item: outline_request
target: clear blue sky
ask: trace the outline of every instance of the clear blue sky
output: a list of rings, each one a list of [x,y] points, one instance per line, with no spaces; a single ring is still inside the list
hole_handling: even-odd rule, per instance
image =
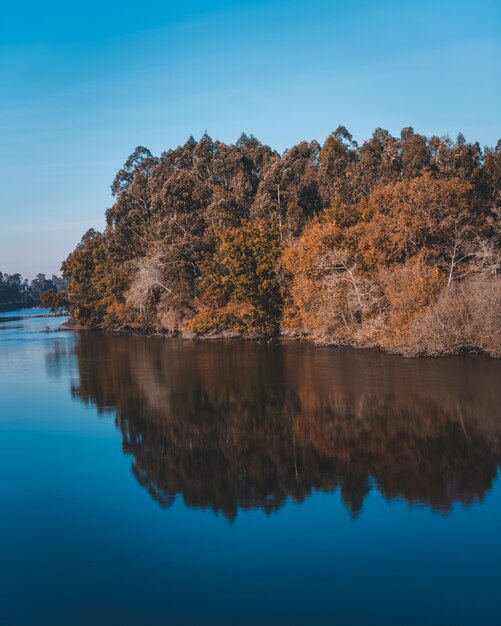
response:
[[[112,202],[109,187],[116,172],[137,144],[145,145],[157,154],[207,130],[213,138],[234,142],[243,130],[281,150],[304,138],[322,140],[339,124],[345,124],[359,142],[380,125],[396,134],[406,125],[424,133],[455,136],[461,130],[467,139],[493,146],[501,134],[500,3],[493,0],[417,1],[337,0],[201,0],[132,2],[128,0],[38,1],[0,2],[0,271],[18,271],[30,278],[38,272],[58,272],[61,261],[90,226],[102,228],[104,211]]]

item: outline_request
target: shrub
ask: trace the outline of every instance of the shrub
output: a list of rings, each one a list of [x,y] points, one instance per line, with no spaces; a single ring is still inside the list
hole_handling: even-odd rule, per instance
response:
[[[406,355],[439,355],[454,354],[465,351],[484,351],[493,356],[501,356],[501,279],[478,276],[462,283],[455,284],[442,292],[436,303],[416,318],[406,339],[402,344],[401,349]]]
[[[382,342],[385,348],[397,348],[403,338],[407,335],[416,315],[435,302],[438,294],[445,281],[437,268],[427,265],[421,255],[407,261],[404,265],[395,266],[390,270],[382,271],[381,275],[384,286],[384,292],[388,310]]]

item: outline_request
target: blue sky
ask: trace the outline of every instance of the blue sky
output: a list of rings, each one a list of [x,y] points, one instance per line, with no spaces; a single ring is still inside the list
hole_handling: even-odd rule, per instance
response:
[[[38,272],[53,273],[89,226],[102,228],[104,211],[112,202],[109,184],[135,145],[145,145],[157,154],[207,130],[213,138],[234,142],[244,130],[281,151],[301,139],[323,139],[342,123],[362,142],[378,125],[397,135],[404,125],[423,133],[456,136],[459,131],[484,145],[494,145],[501,134],[501,11],[494,0],[377,1],[275,0],[202,0],[133,2],[112,0],[0,2],[0,271],[18,271],[30,278]]]

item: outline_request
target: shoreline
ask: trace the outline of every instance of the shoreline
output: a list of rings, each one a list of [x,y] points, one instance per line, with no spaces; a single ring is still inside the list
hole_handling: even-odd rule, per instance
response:
[[[370,345],[359,345],[347,343],[338,343],[316,340],[306,333],[249,334],[240,333],[235,331],[212,331],[208,333],[198,333],[188,330],[171,330],[155,328],[146,329],[142,328],[123,327],[119,328],[78,326],[70,319],[57,328],[61,330],[79,332],[100,332],[110,334],[118,334],[151,337],[158,337],[164,339],[176,339],[184,341],[203,342],[228,342],[233,341],[258,343],[260,345],[275,345],[285,342],[296,342],[305,341],[316,347],[361,350],[374,350],[385,354],[402,357],[407,359],[428,358],[434,359],[438,358],[471,355],[479,355],[495,360],[501,358],[501,355],[494,355],[482,350],[465,346],[453,351],[444,352],[439,354],[422,353],[418,354],[407,354],[402,351],[388,349],[376,344]]]

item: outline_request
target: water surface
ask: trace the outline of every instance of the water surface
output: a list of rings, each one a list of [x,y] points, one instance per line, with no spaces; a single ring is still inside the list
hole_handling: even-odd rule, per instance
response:
[[[361,625],[498,624],[501,620],[499,593],[501,586],[501,484],[499,478],[501,455],[501,362],[479,356],[413,360],[373,352],[314,347],[308,344],[198,343],[137,336],[41,331],[58,327],[62,319],[41,317],[42,310],[0,313],[0,625],[318,624]]]

